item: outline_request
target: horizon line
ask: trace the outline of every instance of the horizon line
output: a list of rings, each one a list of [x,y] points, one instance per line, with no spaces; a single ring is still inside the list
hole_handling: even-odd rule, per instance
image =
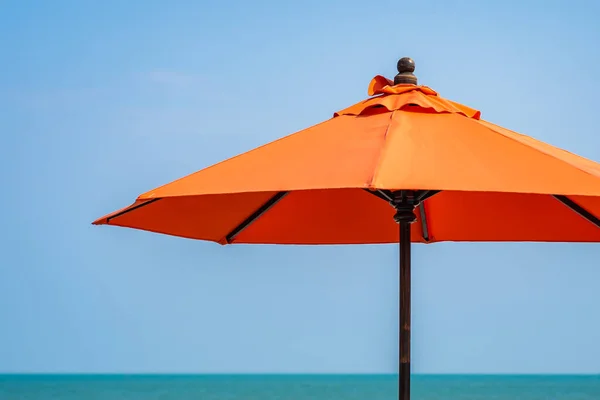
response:
[[[6,372],[0,371],[0,376],[24,375],[35,376],[54,376],[58,375],[67,376],[295,376],[355,376],[359,375],[364,376],[398,376],[398,372]],[[411,373],[411,376],[520,376],[600,376],[600,372],[425,372],[421,373]]]

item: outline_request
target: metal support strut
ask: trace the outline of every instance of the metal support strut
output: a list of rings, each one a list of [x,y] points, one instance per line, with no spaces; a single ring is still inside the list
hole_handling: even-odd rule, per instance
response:
[[[398,400],[410,400],[410,382],[411,364],[410,360],[411,328],[411,224],[417,220],[413,210],[418,206],[419,201],[414,191],[403,191],[393,192],[393,199],[391,203],[397,211],[393,219],[399,224],[399,284],[400,288],[399,293],[399,379],[398,387],[399,391]]]

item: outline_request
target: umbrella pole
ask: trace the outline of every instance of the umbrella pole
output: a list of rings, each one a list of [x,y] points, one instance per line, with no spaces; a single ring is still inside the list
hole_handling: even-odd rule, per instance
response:
[[[400,254],[399,277],[400,294],[399,295],[399,398],[401,400],[410,400],[410,354],[411,332],[411,252],[410,229],[410,222],[404,220],[399,223],[399,250]]]
[[[394,193],[394,199],[393,204],[397,212],[394,217],[395,221],[399,224],[399,379],[398,386],[399,394],[398,396],[399,400],[410,400],[410,379],[411,367],[410,360],[411,330],[411,225],[416,219],[414,211],[417,202],[414,191],[400,191]]]

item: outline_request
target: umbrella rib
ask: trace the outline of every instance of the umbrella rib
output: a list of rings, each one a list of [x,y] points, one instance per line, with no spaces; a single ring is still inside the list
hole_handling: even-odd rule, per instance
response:
[[[368,193],[369,193],[387,202],[391,202],[393,201],[393,197],[390,191],[378,189],[374,191],[369,189],[362,189],[364,190]]]
[[[424,203],[426,200],[437,194],[441,192],[441,190],[425,190],[417,192],[417,199],[419,203],[419,209],[420,217],[422,232],[422,237],[426,242],[430,242],[431,236],[429,230],[429,225],[426,211]]]
[[[417,201],[421,203],[442,191],[440,190],[425,190],[421,191],[418,191],[417,196]]]
[[[429,232],[428,223],[426,211],[423,202],[419,203],[420,221],[421,219],[422,236],[425,241],[428,242],[430,241],[430,237]]]
[[[562,195],[551,195],[556,199],[562,203],[576,213],[599,228],[600,228],[600,218],[599,218],[566,196]]]
[[[106,219],[106,223],[109,223],[109,221],[130,212],[145,206],[153,203],[161,199],[162,198],[155,198],[145,202],[126,209],[111,216],[107,218]]]
[[[241,223],[234,228],[230,233],[226,235],[225,239],[228,244],[230,244],[234,238],[250,225],[254,222],[276,204],[284,197],[290,192],[283,191],[285,192],[279,192],[273,196],[259,208]]]

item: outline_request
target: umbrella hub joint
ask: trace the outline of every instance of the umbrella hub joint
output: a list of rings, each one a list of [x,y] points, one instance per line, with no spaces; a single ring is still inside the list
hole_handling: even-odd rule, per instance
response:
[[[418,205],[419,203],[417,195],[415,191],[406,190],[402,190],[393,193],[393,199],[390,204],[395,208],[396,212],[394,219],[396,223],[407,222],[410,224],[416,221],[416,217],[414,210]]]

